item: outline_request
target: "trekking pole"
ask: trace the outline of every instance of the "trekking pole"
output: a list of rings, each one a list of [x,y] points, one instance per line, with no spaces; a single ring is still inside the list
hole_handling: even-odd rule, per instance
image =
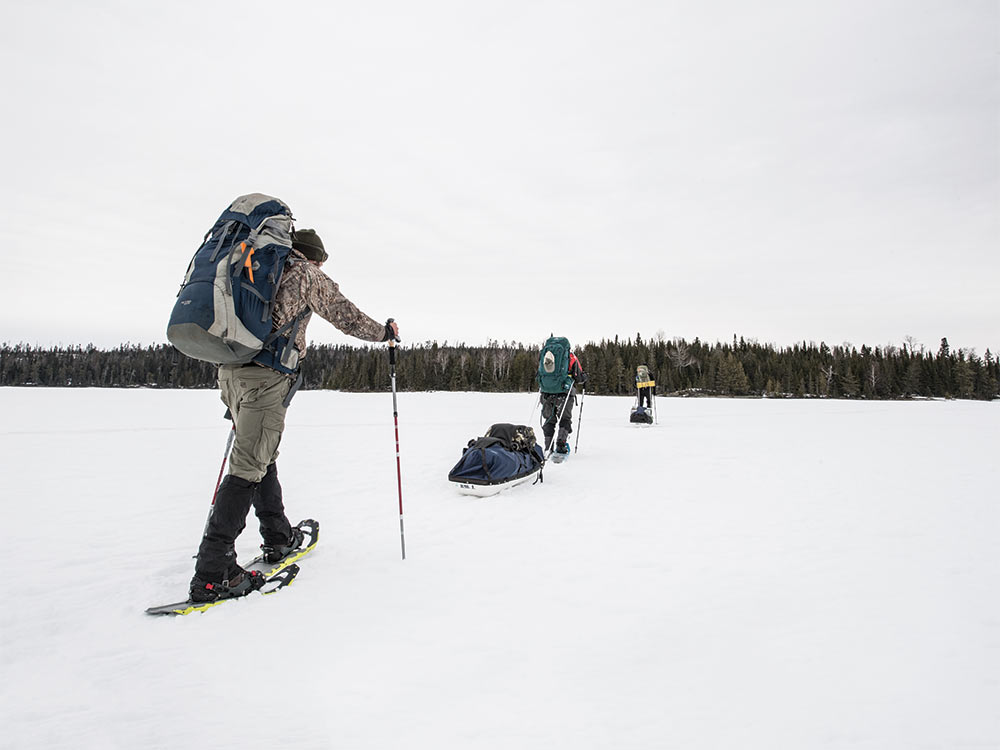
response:
[[[214,511],[214,507],[221,482],[223,477],[224,469],[234,441],[236,430],[235,420],[233,420],[233,425],[229,433],[222,463],[215,488],[212,498],[209,511],[203,532],[203,536],[207,533],[211,517]],[[227,408],[226,418],[232,419],[230,411]]]
[[[396,357],[395,344],[398,338],[389,338],[389,356],[391,380],[391,386],[393,401],[393,409],[395,432],[397,478],[399,505],[399,515],[402,559],[405,560],[405,544],[402,497],[398,421],[398,414],[396,388],[396,375],[395,371]],[[391,324],[394,320],[390,318],[386,324]]]
[[[219,474],[217,478],[217,482],[213,494],[211,504],[213,508],[215,503],[224,472],[225,466],[233,444],[236,432],[235,420],[228,435],[226,447]]]
[[[582,422],[582,414],[584,405],[586,389],[584,384],[582,388],[580,411],[578,415],[577,437],[574,446],[574,453],[578,451],[578,445]]]

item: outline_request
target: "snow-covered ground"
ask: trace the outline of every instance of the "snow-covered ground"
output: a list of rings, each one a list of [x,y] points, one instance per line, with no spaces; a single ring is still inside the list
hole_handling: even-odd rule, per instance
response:
[[[207,748],[618,749],[1000,748],[1000,403],[659,399],[659,426],[641,429],[627,424],[629,399],[586,397],[578,453],[562,466],[546,466],[544,483],[483,499],[460,496],[445,480],[466,442],[496,422],[537,420],[533,395],[401,393],[399,407],[407,560],[401,561],[391,396],[300,392],[290,412],[279,467],[290,517],[320,519],[323,539],[292,588],[183,618],[150,618],[144,607],[183,598],[228,434],[217,392],[0,389],[3,520],[6,533],[5,600],[0,615],[0,748]],[[237,548],[248,557],[259,543],[253,516]]]

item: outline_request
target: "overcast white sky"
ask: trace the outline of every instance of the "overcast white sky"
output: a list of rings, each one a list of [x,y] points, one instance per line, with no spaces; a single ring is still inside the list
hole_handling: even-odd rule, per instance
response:
[[[395,316],[407,342],[515,340],[533,344],[555,331],[578,343],[634,333],[724,341],[734,334],[784,345],[804,340],[879,345],[914,337],[934,350],[945,335],[954,347],[1000,350],[1000,5],[994,0],[849,0],[845,2],[523,2],[134,2],[4,2],[0,27],[0,78],[4,295],[0,313],[0,341],[54,344],[164,343],[166,322],[188,260],[217,216],[238,194],[264,191],[290,204],[300,226],[319,230],[332,256],[325,268],[352,300],[376,319]],[[314,342],[353,342],[318,319],[308,329]]]

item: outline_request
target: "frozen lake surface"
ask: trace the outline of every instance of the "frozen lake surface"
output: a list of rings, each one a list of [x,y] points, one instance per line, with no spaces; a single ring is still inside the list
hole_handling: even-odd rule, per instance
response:
[[[480,750],[669,748],[914,750],[1000,747],[1000,461],[1000,403],[658,399],[659,425],[643,429],[628,424],[628,398],[586,396],[578,452],[561,466],[546,465],[543,481],[484,499],[459,495],[446,479],[466,443],[497,422],[538,423],[533,394],[400,393],[399,412],[407,559],[401,561],[391,396],[309,391],[295,396],[278,464],[290,520],[313,516],[322,523],[321,542],[292,587],[273,597],[255,597],[185,618],[149,618],[144,607],[184,598],[229,428],[215,391],[0,389],[3,515],[8,532],[7,601],[0,614],[0,748],[408,748]],[[260,542],[252,514],[237,549],[245,560]]]

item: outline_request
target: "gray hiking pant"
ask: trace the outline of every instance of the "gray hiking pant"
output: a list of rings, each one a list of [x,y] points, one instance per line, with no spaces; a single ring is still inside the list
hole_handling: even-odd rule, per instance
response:
[[[568,396],[564,394],[552,394],[542,393],[540,397],[542,408],[542,416],[543,422],[542,429],[545,440],[545,448],[548,450],[556,430],[556,423],[559,418],[560,410],[563,410],[561,422],[559,421],[557,443],[565,443],[568,436],[572,431],[572,410],[577,396],[573,394]]]
[[[226,365],[220,366],[218,375],[221,398],[231,412],[236,428],[236,434],[230,457],[230,473],[253,483],[260,482],[278,455],[278,448],[284,427],[287,408],[284,402],[293,383],[293,377],[262,366],[251,364],[239,366]]]

